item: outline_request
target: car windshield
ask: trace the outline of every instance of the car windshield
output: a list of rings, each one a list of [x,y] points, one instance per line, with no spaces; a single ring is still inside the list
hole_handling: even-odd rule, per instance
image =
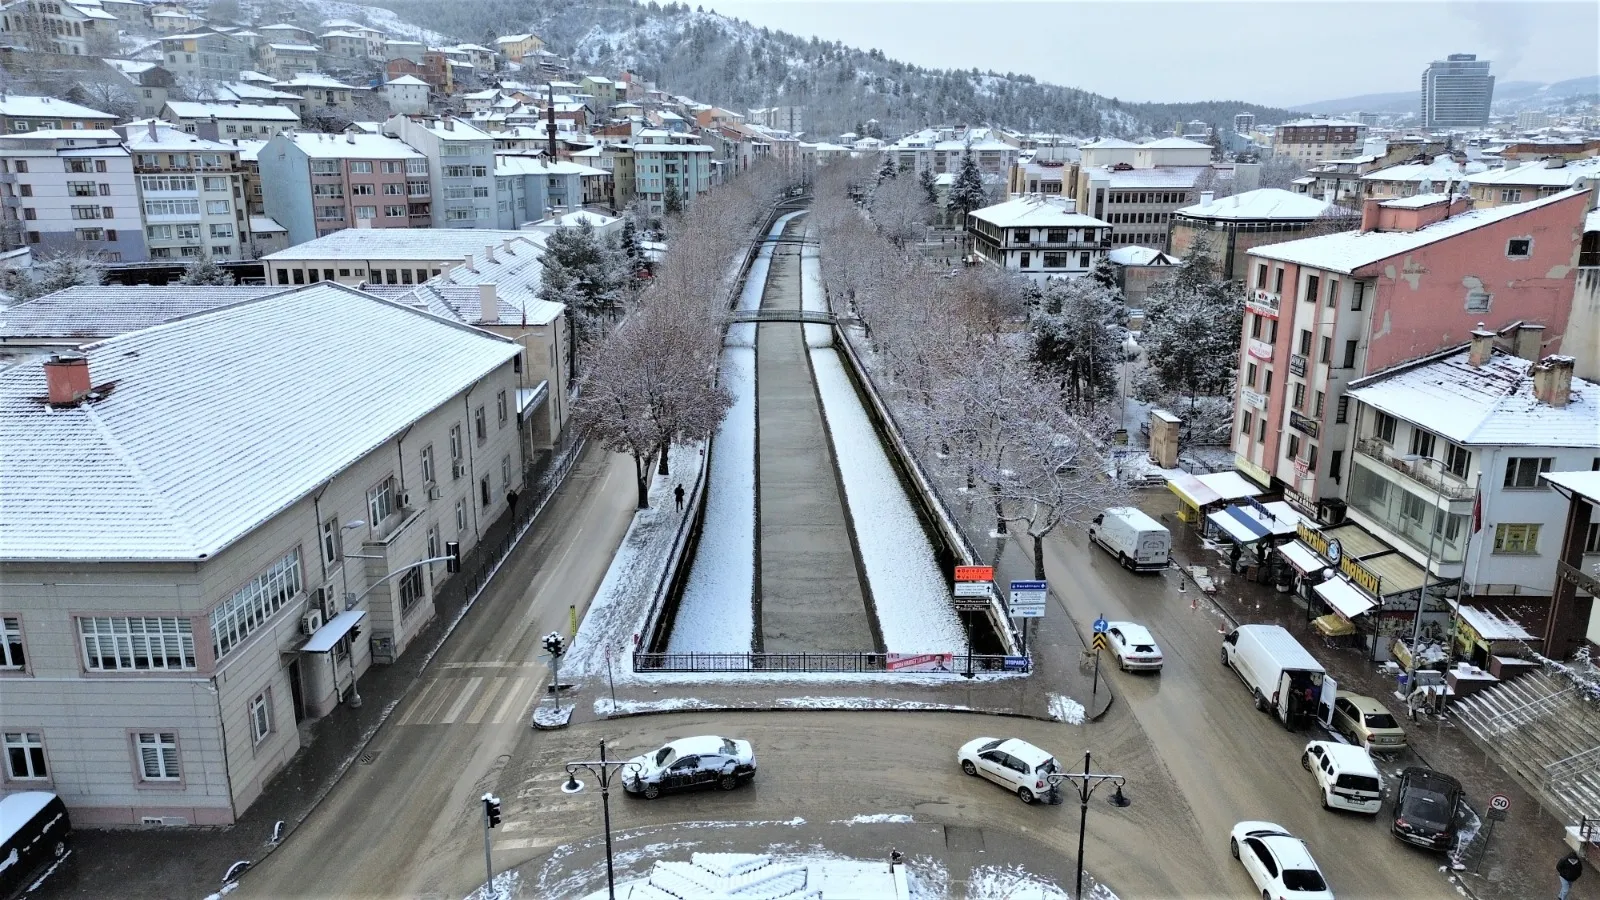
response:
[[[676,758],[676,751],[670,746],[665,746],[656,752],[654,759],[654,764],[659,767],[667,765]]]
[[[1400,811],[1400,816],[1414,821],[1419,824],[1442,829],[1453,817],[1453,810],[1449,806],[1449,798],[1442,794],[1424,789],[1412,788],[1406,792]]]
[[[1393,729],[1398,727],[1396,720],[1388,712],[1368,714],[1364,716],[1366,727],[1376,729]]]
[[[978,752],[986,752],[994,749],[1004,742],[1002,739],[996,739],[985,744],[978,749]]]
[[[737,755],[737,747],[734,741],[730,739],[723,738],[721,741],[721,752],[725,755]]]
[[[1285,888],[1290,891],[1305,892],[1316,892],[1328,890],[1326,884],[1319,871],[1312,869],[1286,869],[1283,873],[1283,883]]]

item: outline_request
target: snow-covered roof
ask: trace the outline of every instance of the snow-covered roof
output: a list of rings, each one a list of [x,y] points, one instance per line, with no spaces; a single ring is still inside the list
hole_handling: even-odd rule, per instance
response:
[[[319,159],[424,159],[424,154],[397,138],[381,135],[347,132],[341,134],[300,133],[281,135],[278,139],[290,141],[310,158]]]
[[[495,161],[495,176],[530,175],[570,175],[595,176],[611,174],[603,170],[567,161],[548,161],[537,157],[512,154],[508,155],[497,155]]]
[[[1552,168],[1543,160],[1531,162],[1512,167],[1482,171],[1467,176],[1468,183],[1475,185],[1557,186],[1562,187],[1571,186],[1580,179],[1600,180],[1600,156],[1566,161],[1562,165]]]
[[[1443,203],[1449,203],[1452,199],[1452,195],[1443,193],[1426,193],[1404,198],[1398,198],[1382,200],[1379,205],[1386,208],[1395,208],[1418,209]]]
[[[1410,232],[1350,231],[1249,248],[1250,256],[1292,263],[1350,275],[1357,269],[1465,232],[1539,209],[1549,204],[1572,198],[1570,191],[1533,201],[1465,212]]]
[[[1027,195],[992,206],[972,211],[972,215],[997,227],[1005,228],[1050,227],[1083,227],[1104,226],[1108,224],[1096,218],[1073,211],[1071,203],[1056,198],[1037,195]]]
[[[1540,474],[1544,480],[1564,488],[1576,495],[1585,497],[1593,501],[1600,502],[1600,470],[1585,471],[1551,472]]]
[[[1529,632],[1519,621],[1502,615],[1496,611],[1464,604],[1450,598],[1449,604],[1455,608],[1461,620],[1468,625],[1485,641],[1517,641],[1540,640],[1540,637]]]
[[[167,123],[156,120],[143,120],[130,123],[127,128],[126,143],[130,150],[139,151],[162,150],[174,150],[186,152],[204,152],[235,153],[239,149],[232,144],[205,139]],[[154,122],[154,135],[151,127]]]
[[[1140,146],[1138,144],[1118,138],[1103,138],[1081,145],[1081,149],[1134,149]]]
[[[249,219],[249,226],[252,234],[286,233],[287,229],[271,217],[263,215],[251,215]]]
[[[65,139],[82,141],[95,140],[116,144],[121,142],[121,135],[111,129],[40,129],[35,131],[14,133],[0,135],[0,139],[8,141],[61,140]],[[118,149],[114,147],[103,147],[74,147],[75,150],[88,149]]]
[[[1558,408],[1540,401],[1533,395],[1532,361],[1496,350],[1482,366],[1472,366],[1467,349],[1456,349],[1353,381],[1349,393],[1359,401],[1466,446],[1600,447],[1600,386],[1574,376],[1568,404]]]
[[[1138,146],[1142,149],[1203,149],[1208,150],[1212,149],[1210,145],[1179,137],[1168,137],[1149,141]]]
[[[1131,245],[1116,248],[1108,252],[1108,259],[1114,263],[1126,266],[1175,266],[1181,264],[1180,260],[1157,249]]]
[[[497,246],[507,240],[533,240],[542,244],[542,237],[529,232],[508,230],[466,229],[368,229],[346,228],[262,257],[267,262],[341,259],[364,260],[461,260],[467,253],[481,259],[486,246]]]
[[[1197,204],[1178,209],[1176,214],[1192,218],[1219,220],[1312,220],[1328,211],[1330,204],[1312,196],[1275,188],[1262,188],[1214,200],[1209,204]]]
[[[298,103],[303,99],[298,95],[268,88],[259,84],[242,82],[213,83],[197,87],[194,96],[196,100],[230,102],[260,100],[289,100]]]
[[[453,117],[453,128],[446,128],[442,119],[427,119],[418,121],[420,126],[435,136],[446,141],[462,141],[487,140],[491,138],[491,134],[475,127],[466,120]]]
[[[1193,187],[1208,167],[1204,166],[1180,166],[1174,167],[1159,166],[1151,168],[1116,169],[1108,167],[1100,167],[1091,170],[1096,178],[1105,177],[1111,189],[1134,188],[1175,188],[1188,189]]]
[[[266,120],[297,124],[300,118],[293,110],[283,106],[273,105],[210,103],[204,102],[169,100],[166,107],[179,119],[204,119],[214,116],[220,120]]]
[[[1304,118],[1280,124],[1277,128],[1294,127],[1314,127],[1318,126],[1341,127],[1367,127],[1363,123],[1344,119],[1322,118]]]
[[[1441,156],[1429,163],[1404,163],[1372,171],[1361,176],[1363,181],[1400,182],[1419,182],[1425,180],[1444,182],[1448,180],[1463,181],[1471,174],[1484,171],[1485,167],[1482,163],[1473,163],[1459,164],[1447,156]]]
[[[77,104],[51,97],[23,95],[5,93],[0,96],[0,116],[20,117],[73,118],[86,118],[114,120],[115,116]]]
[[[269,294],[283,292],[287,288],[260,286],[187,286],[110,285],[70,287],[0,311],[0,344],[22,340],[52,339],[84,343],[161,324],[181,317]]]
[[[597,229],[604,228],[620,220],[616,217],[612,217],[589,210],[576,210],[551,217],[535,224],[563,227],[576,227],[587,224]]]
[[[391,79],[385,84],[395,85],[418,86],[428,87],[428,83],[411,75],[403,75],[396,78]]]
[[[12,560],[202,560],[216,555],[516,356],[516,343],[331,283],[321,283],[217,309],[92,344],[84,350],[99,399],[61,410],[45,404],[46,380],[42,364],[23,364],[0,373],[0,460],[8,476],[0,481],[0,558]]]
[[[320,72],[299,72],[288,80],[277,82],[276,87],[316,87],[352,90],[356,88]]]
[[[1595,209],[1586,214],[1584,229],[1585,233],[1590,232],[1600,231],[1600,209]]]

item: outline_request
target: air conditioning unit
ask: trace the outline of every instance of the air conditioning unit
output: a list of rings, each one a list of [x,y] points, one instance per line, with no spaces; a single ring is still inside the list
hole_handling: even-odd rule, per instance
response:
[[[459,461],[455,461],[452,466],[452,474],[453,478],[460,478],[466,474],[466,468],[465,464]]]
[[[426,495],[428,500],[440,500],[442,497],[442,490],[435,484],[429,484],[427,488]]]
[[[300,625],[301,633],[308,636],[313,634],[324,625],[323,614],[322,609],[315,609],[303,615],[300,621]]]
[[[398,493],[398,505],[400,509],[405,510],[412,508],[412,497],[410,491],[402,491]]]
[[[342,608],[343,601],[339,593],[332,584],[319,588],[314,597],[309,609],[321,611],[324,622],[332,619]]]

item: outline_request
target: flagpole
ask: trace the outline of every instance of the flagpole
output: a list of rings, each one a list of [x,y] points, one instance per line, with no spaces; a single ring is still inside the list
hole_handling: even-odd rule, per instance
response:
[[[1482,529],[1482,499],[1481,490],[1482,472],[1480,471],[1475,482],[1474,501],[1472,511],[1472,532],[1468,539],[1468,549]],[[1462,580],[1458,579],[1455,602],[1452,606],[1450,637],[1451,654],[1456,654],[1458,647],[1459,609],[1463,601]],[[1481,564],[1481,547],[1477,562]],[[1477,573],[1477,568],[1475,564],[1474,577]],[[1463,562],[1463,574],[1465,559],[1464,555]]]

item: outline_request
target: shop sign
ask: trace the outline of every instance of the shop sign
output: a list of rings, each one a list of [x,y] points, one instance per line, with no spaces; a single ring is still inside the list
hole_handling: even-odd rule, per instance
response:
[[[1315,438],[1319,436],[1320,426],[1318,422],[1296,412],[1290,412],[1289,423],[1291,427],[1311,437]]]
[[[1279,294],[1259,289],[1255,289],[1249,296],[1247,300],[1247,305],[1253,313],[1274,319],[1278,318],[1281,301]]]
[[[1325,558],[1327,554],[1328,541],[1323,535],[1306,524],[1302,521],[1297,528],[1297,536],[1299,540]]]
[[[1344,556],[1339,563],[1341,572],[1345,575],[1357,586],[1364,590],[1375,598],[1381,598],[1381,578],[1354,558],[1349,556]]]
[[[1266,361],[1272,361],[1274,354],[1272,344],[1253,338],[1248,340],[1247,350],[1248,354],[1252,357]]]
[[[1306,357],[1296,354],[1292,354],[1289,363],[1289,370],[1292,375],[1301,376],[1305,376],[1307,365],[1307,361]]]
[[[1266,399],[1265,395],[1249,389],[1241,389],[1241,398],[1244,404],[1259,409],[1265,409],[1266,403]]]

